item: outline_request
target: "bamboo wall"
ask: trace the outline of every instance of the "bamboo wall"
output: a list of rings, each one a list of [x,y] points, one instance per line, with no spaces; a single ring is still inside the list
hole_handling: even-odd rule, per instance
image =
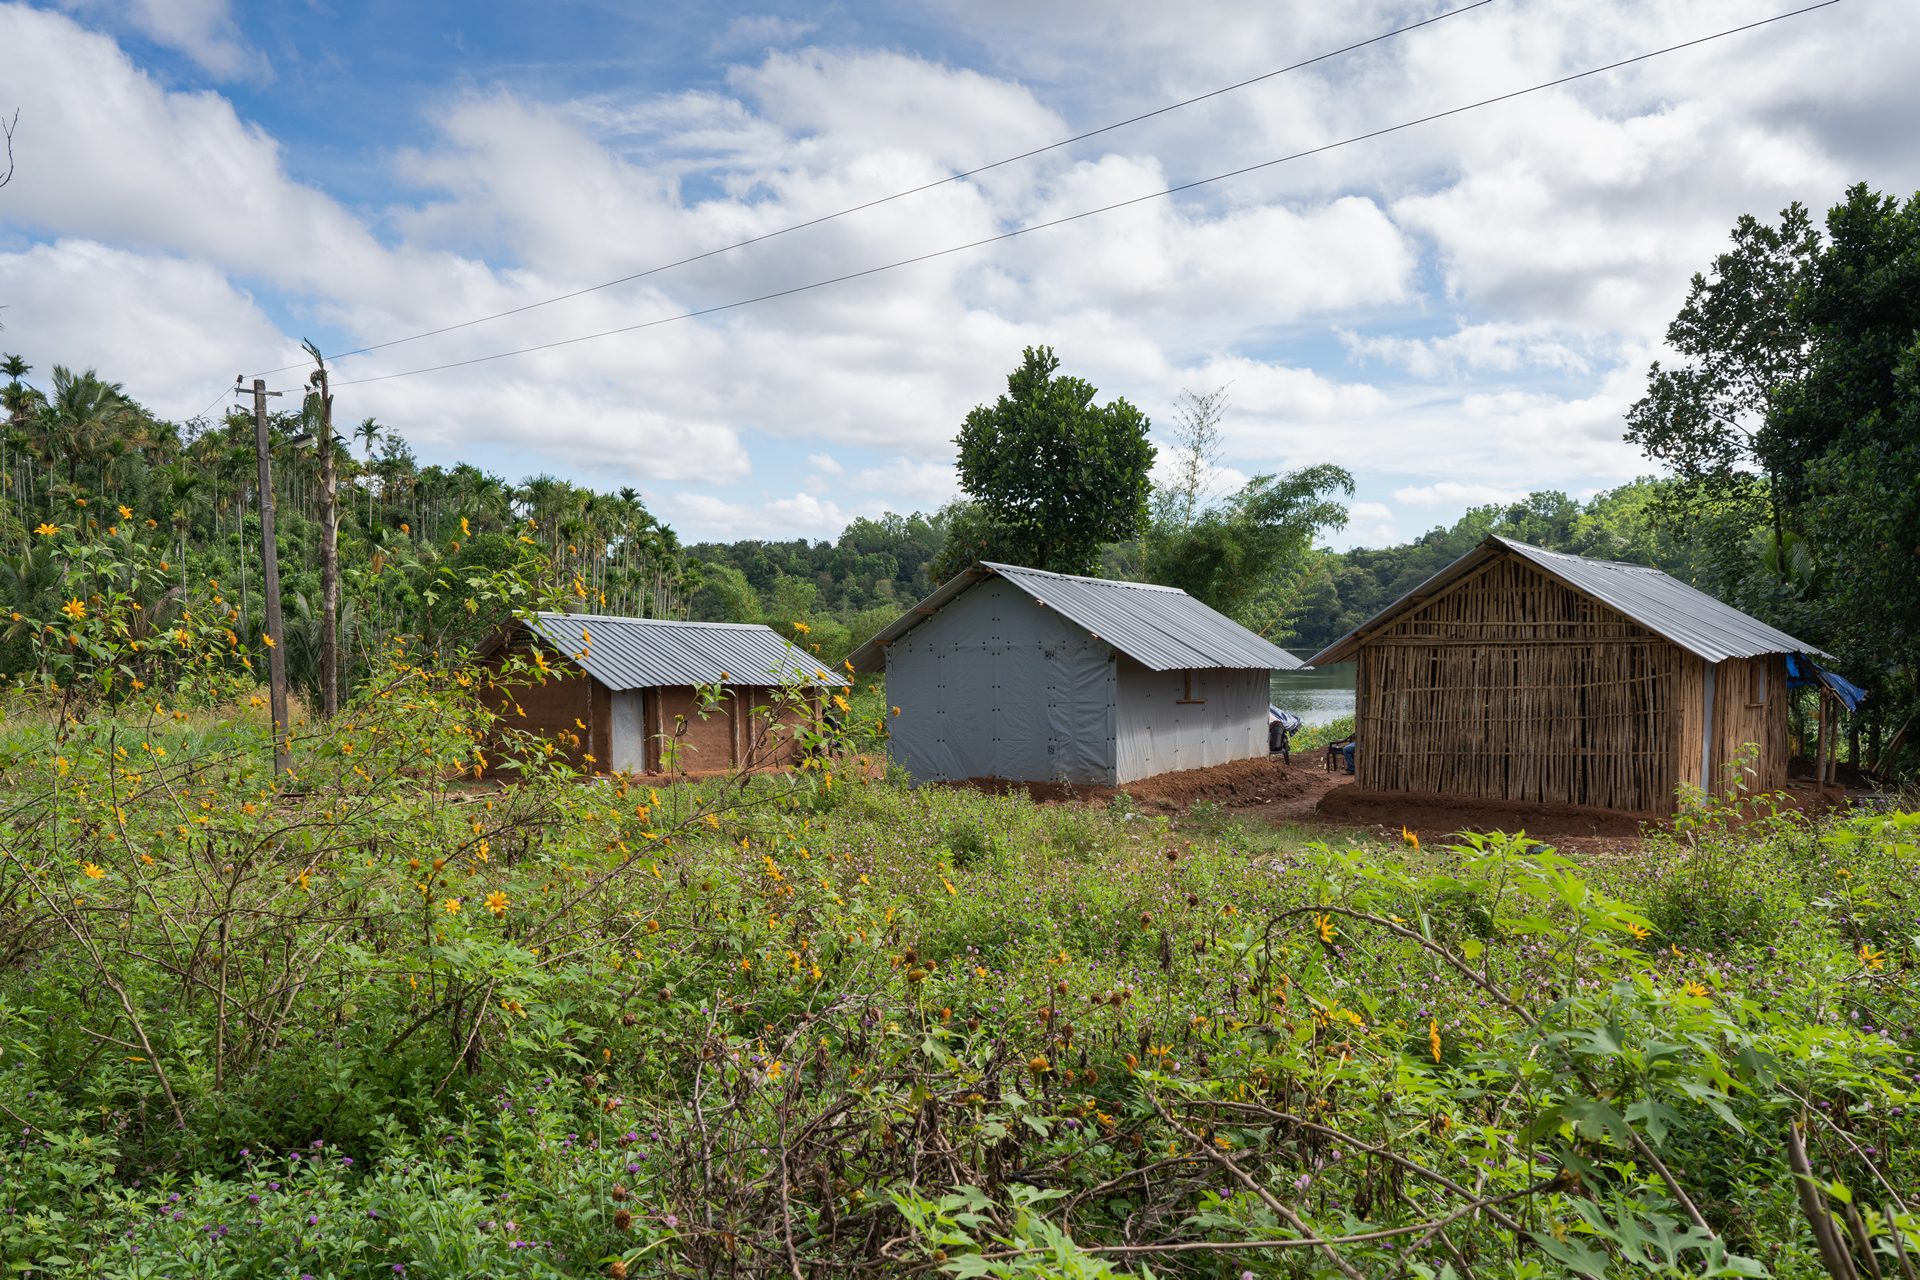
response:
[[[1790,753],[1786,661],[1784,655],[1769,655],[1751,659],[1730,659],[1717,665],[1714,702],[1715,746],[1710,773],[1712,789],[1719,795],[1731,790],[1725,769],[1749,743],[1760,748],[1743,781],[1749,794],[1783,789],[1787,782],[1787,765]]]
[[[1519,559],[1503,556],[1362,640],[1357,674],[1359,786],[1367,789],[1427,792],[1661,812],[1672,811],[1683,725],[1677,711],[1684,656],[1679,647]]]

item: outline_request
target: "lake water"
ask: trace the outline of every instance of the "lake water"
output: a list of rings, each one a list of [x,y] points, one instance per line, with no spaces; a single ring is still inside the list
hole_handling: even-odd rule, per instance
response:
[[[1272,680],[1272,700],[1275,705],[1298,716],[1308,725],[1325,724],[1354,713],[1356,663],[1328,664],[1316,669],[1274,673]],[[1311,656],[1305,653],[1296,653],[1297,657]]]

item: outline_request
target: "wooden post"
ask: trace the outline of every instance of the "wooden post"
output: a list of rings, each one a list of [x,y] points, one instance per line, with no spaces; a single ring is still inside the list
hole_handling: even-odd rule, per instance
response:
[[[337,618],[339,613],[337,476],[332,423],[333,402],[328,385],[328,374],[323,364],[317,372],[322,410],[318,443],[321,477],[322,627],[320,665],[324,718],[331,720],[337,712],[339,703]]]
[[[1828,726],[1827,691],[1823,686],[1819,688],[1815,759],[1816,773],[1816,785],[1822,788],[1826,786],[1827,763],[1826,759]]]
[[[267,390],[264,379],[253,379],[260,517],[262,526],[263,590],[265,595],[275,782],[276,787],[284,785],[290,768],[288,697],[284,655],[284,639],[274,526],[274,508],[266,411]]]

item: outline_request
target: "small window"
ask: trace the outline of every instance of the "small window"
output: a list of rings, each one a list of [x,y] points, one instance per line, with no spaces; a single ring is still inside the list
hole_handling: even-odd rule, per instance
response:
[[[1763,659],[1750,663],[1750,675],[1751,679],[1748,706],[1765,706],[1767,701],[1767,662]]]

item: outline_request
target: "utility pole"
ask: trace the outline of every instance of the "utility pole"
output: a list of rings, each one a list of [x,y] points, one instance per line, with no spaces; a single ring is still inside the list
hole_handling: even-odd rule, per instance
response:
[[[274,505],[270,463],[266,396],[281,394],[267,391],[264,379],[255,378],[252,385],[254,409],[263,569],[270,684],[270,709],[273,725],[275,787],[285,785],[290,769],[288,693],[285,668],[284,641],[274,525]]]
[[[338,712],[338,650],[337,621],[339,609],[337,546],[338,519],[336,466],[329,374],[317,348],[309,342],[306,347],[315,357],[317,368],[312,380],[319,397],[319,429],[316,447],[319,453],[322,497],[322,628],[320,662],[320,677],[323,694],[323,716],[330,720]]]

